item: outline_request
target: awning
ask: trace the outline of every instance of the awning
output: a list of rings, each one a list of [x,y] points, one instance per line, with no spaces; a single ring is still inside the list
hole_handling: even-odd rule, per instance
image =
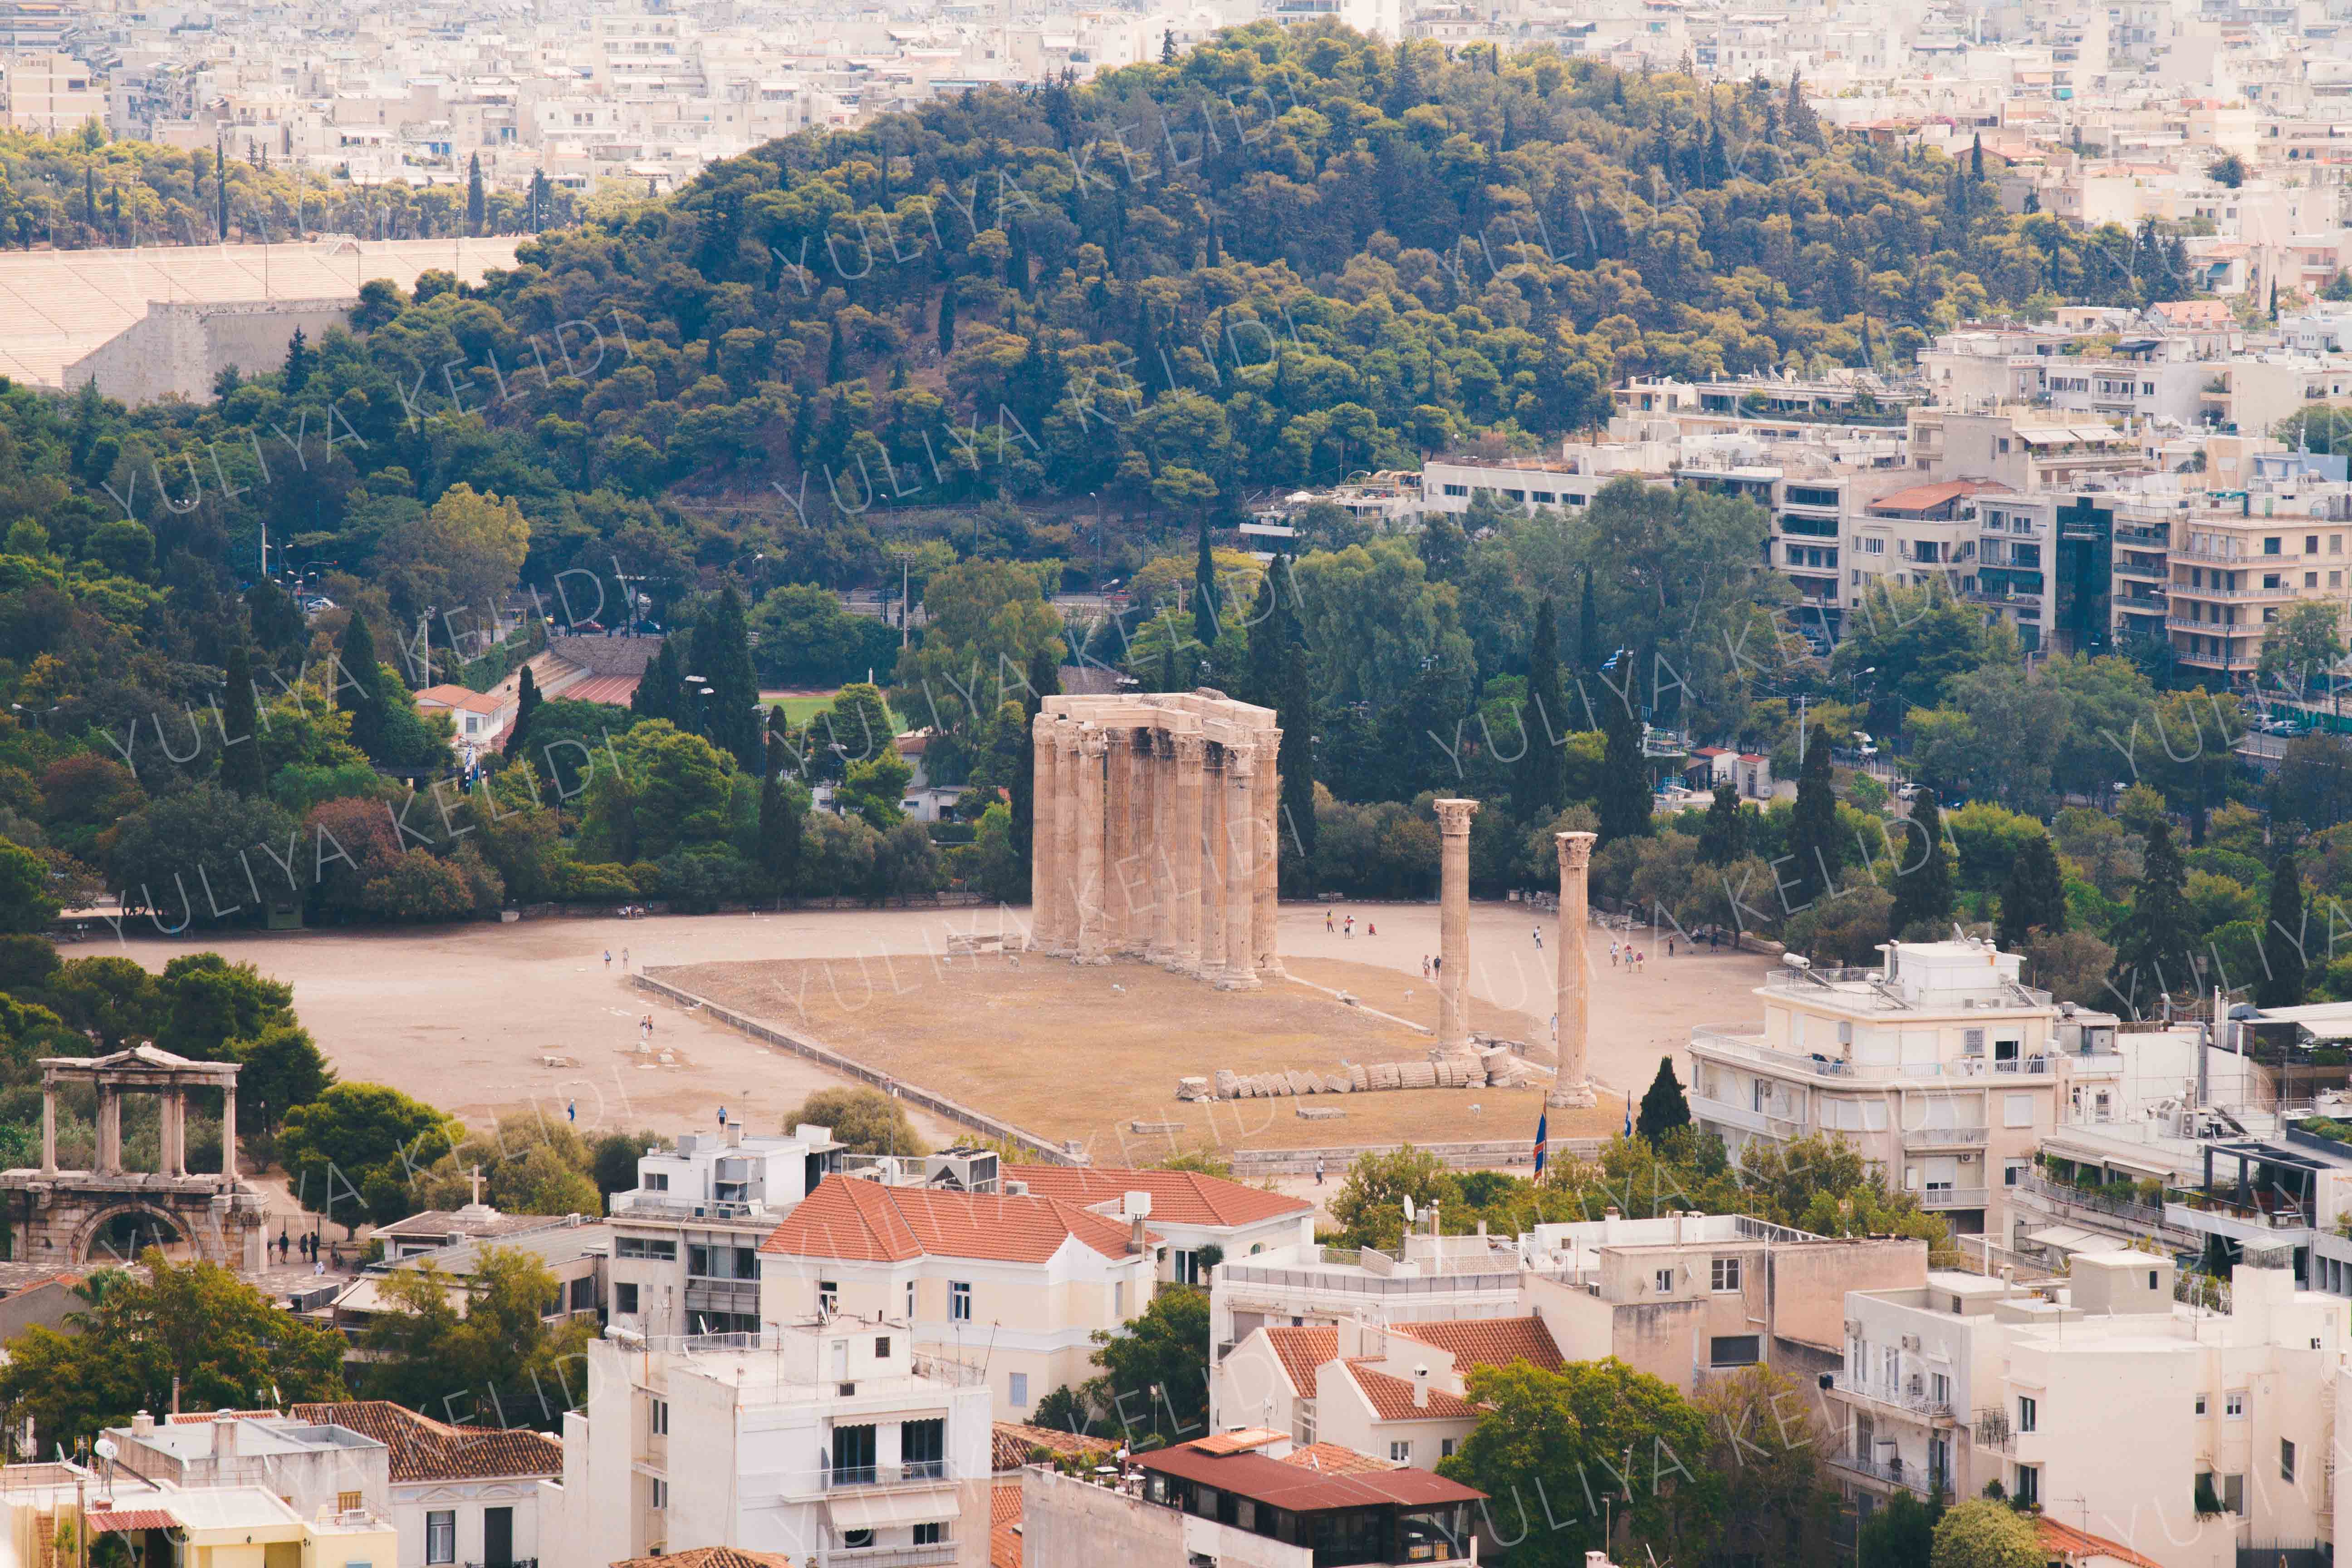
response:
[[[960,1512],[955,1489],[942,1486],[940,1489],[900,1493],[878,1492],[829,1498],[825,1503],[830,1526],[837,1531],[893,1529],[955,1520]]]
[[[2030,1233],[2025,1238],[2031,1243],[2060,1252],[2069,1253],[2090,1250],[2109,1250],[2117,1245],[2114,1239],[2077,1227],[2061,1226]]]

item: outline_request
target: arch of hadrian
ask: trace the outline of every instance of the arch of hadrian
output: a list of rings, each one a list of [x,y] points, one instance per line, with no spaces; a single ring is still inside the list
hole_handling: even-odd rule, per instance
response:
[[[1090,963],[1130,954],[1226,988],[1250,988],[1282,973],[1276,944],[1279,731],[1274,711],[1202,689],[1194,692],[1047,697],[1035,719],[1032,884],[1033,942],[1045,952]]]

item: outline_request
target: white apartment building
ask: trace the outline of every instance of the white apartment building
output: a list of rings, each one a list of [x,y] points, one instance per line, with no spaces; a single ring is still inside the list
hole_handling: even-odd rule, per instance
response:
[[[888,1316],[909,1324],[917,1352],[982,1364],[1001,1412],[1024,1421],[1045,1394],[1092,1377],[1093,1332],[1118,1330],[1142,1313],[1154,1292],[1164,1238],[1147,1228],[1148,1195],[1138,1193],[1120,1219],[1049,1197],[898,1186],[848,1175],[832,1175],[790,1213],[759,1246],[761,1317],[764,1322],[796,1322],[819,1315]]]
[[[592,1342],[586,1369],[587,1407],[564,1416],[562,1482],[548,1489],[549,1563],[602,1564],[703,1547],[729,1547],[848,1568],[983,1568],[989,1560],[990,1392],[978,1368],[918,1352],[914,1330],[901,1319],[844,1313],[769,1325],[761,1333],[700,1337],[614,1334]]]
[[[1939,1271],[1920,1289],[1850,1296],[1846,1361],[1824,1393],[1840,1447],[1832,1461],[1850,1493],[1882,1494],[1895,1487],[1968,1498],[1997,1480],[2006,1494],[2039,1503],[2051,1517],[2119,1542],[2172,1568],[2232,1568],[2242,1545],[2311,1547],[2332,1542],[2335,1413],[2346,1338],[2344,1300],[2300,1290],[2284,1269],[2242,1267],[2231,1285],[2187,1288],[2221,1307],[2176,1304],[2177,1272],[2169,1258],[2138,1251],[2076,1253],[2070,1279],[2034,1285]]]
[[[1162,1281],[1204,1288],[1218,1259],[1260,1256],[1272,1248],[1312,1244],[1315,1206],[1305,1200],[1189,1171],[1013,1163],[1003,1170],[1005,1189],[1086,1207],[1117,1219],[1132,1192],[1150,1195],[1150,1225],[1163,1239],[1160,1277]]]
[[[2048,994],[2019,984],[2022,959],[1978,940],[1886,944],[1885,963],[1877,969],[1834,969],[1796,962],[1769,973],[1757,994],[1765,1004],[1761,1031],[1694,1030],[1691,1046],[1692,1113],[1699,1127],[1722,1138],[1734,1155],[1751,1139],[1786,1142],[1817,1132],[1839,1135],[1878,1165],[1894,1186],[1944,1215],[1957,1233],[2008,1234],[2008,1189],[2030,1168],[2034,1150],[2055,1124],[2067,1069],[2059,1045],[2059,1012]]]
[[[91,68],[78,59],[55,52],[0,53],[0,124],[15,131],[58,138],[73,133],[90,121],[106,124],[108,110],[104,87]]]
[[[1405,1236],[1397,1257],[1374,1248],[1332,1248],[1307,1243],[1221,1263],[1213,1272],[1211,1285],[1211,1352],[1213,1367],[1259,1328],[1270,1325],[1331,1327],[1349,1319],[1376,1325],[1507,1317],[1525,1313],[1518,1298],[1523,1258],[1517,1240],[1483,1236],[1433,1236],[1416,1230]]]

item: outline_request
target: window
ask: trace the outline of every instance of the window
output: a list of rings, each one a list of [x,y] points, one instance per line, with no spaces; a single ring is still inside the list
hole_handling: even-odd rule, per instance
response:
[[[2021,1434],[2030,1434],[2037,1429],[2038,1403],[2034,1397],[2020,1396],[2018,1403],[2018,1414],[2017,1431]]]
[[[2008,1093],[2003,1096],[2004,1126],[2014,1128],[2030,1127],[2033,1125],[2034,1096],[2029,1093]]]
[[[1539,504],[1550,504],[1557,501],[1557,492],[1546,490],[1535,490],[1530,492],[1531,500]]]
[[[2232,1391],[2224,1394],[2224,1416],[2230,1419],[2242,1419],[2245,1413],[2245,1391]]]
[[[643,1184],[645,1190],[652,1192],[666,1192],[669,1190],[669,1175],[666,1173],[654,1173],[646,1174]]]
[[[905,1315],[911,1324],[916,1312],[917,1300],[916,1282],[908,1279],[905,1287]]]
[[[2307,554],[2317,554],[2319,547],[2317,535],[2309,535],[2305,538],[2304,552]]]
[[[365,1507],[364,1494],[361,1491],[339,1491],[337,1506],[339,1512],[346,1513],[358,1511]]]
[[[1412,1445],[1410,1440],[1391,1441],[1389,1457],[1392,1462],[1400,1464],[1411,1464]]]
[[[912,1544],[919,1546],[942,1544],[942,1524],[938,1521],[915,1524],[912,1528]]]
[[[1671,1294],[1674,1288],[1674,1270],[1669,1268],[1655,1270],[1654,1282],[1656,1292],[1662,1294]]]
[[[2282,539],[2277,536],[2266,536],[2263,542],[2263,554],[2272,556],[2281,555],[2282,552]]]
[[[950,1321],[959,1322],[972,1321],[971,1285],[968,1282],[950,1282]]]
[[[842,1542],[845,1549],[860,1550],[871,1547],[874,1542],[874,1531],[869,1528],[845,1530],[843,1533]]]
[[[2007,437],[1998,437],[1998,451],[2001,454],[2008,454],[2011,449],[2011,439]]]
[[[819,1279],[817,1288],[818,1295],[818,1310],[823,1313],[831,1314],[838,1311],[838,1281]]]
[[[660,1399],[650,1400],[649,1430],[653,1436],[667,1436],[669,1429],[669,1414],[667,1401]]]
[[[641,1258],[674,1262],[677,1258],[677,1244],[675,1240],[649,1240],[645,1238],[623,1237],[617,1240],[615,1257],[622,1258]]]
[[[2017,1186],[2027,1167],[2023,1163],[2011,1162],[2004,1165],[2004,1186],[2012,1188]]]
[[[2305,587],[2318,587],[2318,572],[2313,571],[2305,573],[2304,576]]]
[[[1711,1264],[1711,1289],[1718,1292],[1738,1291],[1741,1288],[1741,1260],[1738,1258],[1715,1258]]]
[[[2194,1405],[2194,1415],[2199,1417],[2205,1417],[2208,1414],[2208,1397],[2201,1393],[2195,1396]]]
[[[2295,1444],[2291,1440],[2283,1438],[2280,1445],[2282,1479],[2291,1483],[2296,1479],[2296,1454]]]
[[[1715,1336],[1710,1340],[1710,1365],[1719,1367],[1751,1365],[1759,1360],[1759,1337],[1753,1335]]]
[[[655,1478],[650,1479],[650,1506],[656,1510],[666,1510],[667,1499],[667,1484],[666,1479]]]
[[[2018,1502],[2028,1507],[2039,1505],[2039,1467],[2019,1466],[2017,1472],[2017,1484],[2014,1494]]]
[[[891,1354],[891,1341],[888,1335],[876,1337],[874,1343],[874,1355],[877,1360],[887,1362]]]
[[[1201,1273],[1198,1252],[1191,1249],[1174,1249],[1171,1253],[1172,1277],[1176,1283],[1186,1285],[1199,1285]]]
[[[1116,1279],[1113,1283],[1113,1315],[1115,1320],[1123,1321],[1125,1318],[1124,1302],[1125,1281]]]
[[[1949,1375],[1940,1373],[1937,1373],[1930,1375],[1930,1396],[1933,1403],[1938,1405],[1947,1405],[1950,1403],[1951,1388]]]
[[[2243,1478],[2242,1474],[2226,1475],[2221,1478],[2221,1499],[2226,1512],[2242,1516],[2245,1512]]]
[[[429,1564],[448,1564],[456,1563],[456,1518],[454,1510],[432,1510],[426,1514],[425,1562]],[[657,1489],[661,1486],[657,1480],[655,1485]]]
[[[569,1310],[573,1312],[593,1311],[595,1306],[595,1281],[592,1276],[569,1280]]]
[[[614,1311],[624,1314],[635,1314],[638,1310],[638,1288],[635,1284],[619,1283],[614,1286]]]
[[[1009,1404],[1017,1408],[1026,1408],[1029,1405],[1026,1373],[1009,1373]]]
[[[1469,494],[1468,487],[1465,485],[1447,483],[1443,486],[1443,493],[1451,497],[1465,497]]]
[[[1441,1446],[1441,1458],[1451,1457],[1455,1453],[1457,1439],[1451,1437],[1444,1437],[1440,1440]]]

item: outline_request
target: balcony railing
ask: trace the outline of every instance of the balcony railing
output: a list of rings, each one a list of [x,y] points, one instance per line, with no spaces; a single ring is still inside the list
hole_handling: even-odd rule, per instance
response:
[[[1842,1451],[1832,1457],[1832,1463],[1838,1468],[1880,1481],[1904,1486],[1927,1501],[1949,1492],[1948,1478],[1938,1473],[1905,1465],[1899,1460],[1884,1462]]]
[[[958,1546],[951,1542],[926,1545],[857,1549],[832,1548],[827,1554],[828,1563],[848,1568],[927,1568],[930,1565],[951,1563],[957,1557]]]
[[[2272,1210],[2197,1188],[2170,1188],[2165,1193],[2168,1218],[2176,1211],[2213,1215],[2244,1225],[2276,1230],[2300,1230],[2313,1227],[2315,1220],[2297,1205],[2283,1204]]]
[[[861,1466],[826,1466],[821,1472],[824,1489],[831,1490],[862,1488],[883,1488],[935,1484],[950,1479],[949,1467],[944,1459]]]
[[[2029,1172],[2019,1175],[2018,1189],[2041,1198],[2059,1210],[2075,1209],[2105,1215],[2153,1231],[2168,1226],[2162,1207],[2059,1182]]]
[[[1979,1126],[1969,1127],[1932,1127],[1905,1130],[1902,1135],[1906,1150],[1982,1146],[1989,1141],[1989,1129]]]
[[[1951,1209],[1981,1208],[1990,1202],[1990,1190],[1984,1187],[1927,1186],[1918,1194],[1921,1207],[1928,1209]]]
[[[1850,1397],[1893,1409],[1927,1422],[1955,1422],[1959,1419],[1949,1401],[1935,1399],[1924,1393],[1891,1392],[1872,1388],[1859,1382],[1843,1370],[1832,1373],[1832,1385],[1834,1390]]]

